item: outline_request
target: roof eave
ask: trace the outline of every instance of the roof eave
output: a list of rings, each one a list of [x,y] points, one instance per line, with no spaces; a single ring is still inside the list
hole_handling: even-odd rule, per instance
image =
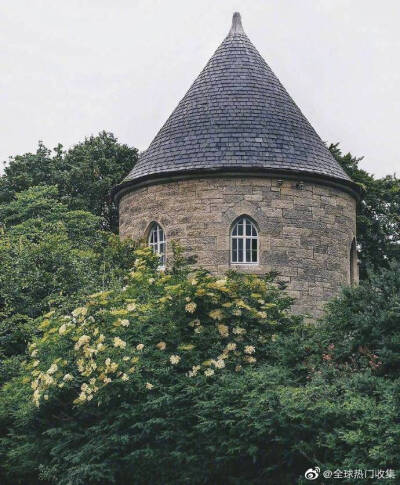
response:
[[[132,180],[126,180],[111,189],[111,196],[115,203],[118,204],[122,196],[127,193],[145,186],[181,180],[197,178],[224,176],[229,177],[247,176],[260,177],[283,178],[291,180],[300,180],[304,182],[313,182],[342,189],[354,196],[357,201],[361,199],[362,187],[350,179],[346,179],[338,178],[322,174],[298,170],[282,169],[238,167],[233,168],[229,167],[220,167],[213,169],[209,168],[205,169],[181,170],[146,175]]]

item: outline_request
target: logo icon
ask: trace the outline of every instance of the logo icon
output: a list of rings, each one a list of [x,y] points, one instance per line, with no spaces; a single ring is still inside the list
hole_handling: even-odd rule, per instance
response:
[[[318,478],[319,477],[320,469],[319,467],[314,467],[316,468],[309,468],[305,473],[305,478],[308,480],[314,480]]]

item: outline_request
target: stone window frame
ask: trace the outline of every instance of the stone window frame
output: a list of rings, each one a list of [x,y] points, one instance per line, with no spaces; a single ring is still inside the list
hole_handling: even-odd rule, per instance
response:
[[[230,245],[230,265],[249,266],[255,266],[259,265],[260,257],[260,232],[259,227],[255,219],[247,214],[241,214],[235,218],[231,225],[229,233]],[[244,240],[243,246],[244,256],[246,251],[245,246],[246,246],[245,241],[248,239],[252,240],[256,239],[257,243],[257,257],[256,261],[243,261],[239,262],[237,261],[233,261],[233,239],[237,239],[235,238]],[[233,233],[234,229],[241,219],[245,219],[249,221],[252,225],[256,232],[256,236],[251,235],[247,237],[244,233],[243,236],[234,236]]]
[[[166,265],[167,253],[167,240],[165,231],[163,227],[160,223],[156,221],[152,221],[149,225],[147,230],[145,234],[146,234],[146,238],[148,246],[152,248],[153,252],[160,256],[160,262],[159,269],[164,269]],[[157,242],[150,242],[155,230],[157,234]],[[161,251],[161,245],[164,245],[164,249],[163,254]],[[160,231],[162,234],[162,238],[160,238]]]

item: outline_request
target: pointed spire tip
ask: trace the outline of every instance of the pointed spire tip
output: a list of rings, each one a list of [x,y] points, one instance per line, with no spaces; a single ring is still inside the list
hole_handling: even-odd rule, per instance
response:
[[[232,20],[232,25],[230,30],[229,35],[240,34],[244,34],[244,30],[243,29],[241,20],[241,16],[239,12],[234,12]]]

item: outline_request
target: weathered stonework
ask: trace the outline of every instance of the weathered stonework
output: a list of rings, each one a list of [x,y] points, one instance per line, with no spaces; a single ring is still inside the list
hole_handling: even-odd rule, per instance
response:
[[[260,274],[273,270],[279,272],[279,279],[287,282],[289,294],[297,299],[293,311],[311,313],[315,318],[321,315],[323,305],[336,294],[342,285],[350,283],[350,267],[353,263],[352,276],[354,282],[358,280],[357,267],[351,259],[351,246],[356,234],[356,201],[351,194],[343,190],[314,182],[305,182],[302,189],[292,180],[279,181],[275,178],[246,176],[241,178],[220,176],[189,179],[156,184],[134,189],[120,198],[120,235],[138,240],[145,238],[151,223],[156,221],[163,227],[167,240],[167,265],[171,252],[171,240],[179,243],[187,253],[197,255],[198,265],[218,274],[230,269]],[[259,265],[230,264],[230,232],[233,221],[241,215],[248,215],[256,222],[259,232]]]

